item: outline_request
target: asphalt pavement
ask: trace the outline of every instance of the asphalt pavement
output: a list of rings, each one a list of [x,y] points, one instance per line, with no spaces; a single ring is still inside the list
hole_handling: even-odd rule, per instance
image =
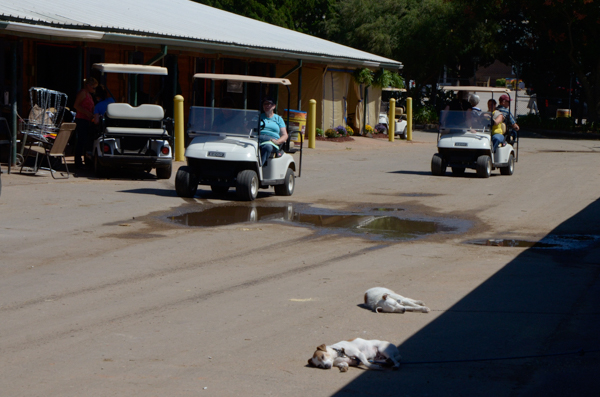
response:
[[[280,197],[265,189],[253,203],[238,202],[233,191],[218,197],[202,186],[194,199],[181,199],[174,192],[174,177],[163,181],[146,172],[120,173],[98,180],[89,169],[78,170],[67,180],[54,180],[46,171],[35,175],[7,174],[3,163],[0,227],[0,396],[296,396],[300,395],[451,396],[596,396],[600,390],[600,171],[600,142],[587,139],[547,139],[538,134],[522,135],[514,176],[502,176],[496,169],[488,179],[478,179],[472,171],[461,177],[430,175],[430,161],[436,150],[436,133],[415,131],[411,142],[357,137],[351,142],[317,142],[317,149],[306,149],[293,197]],[[317,346],[357,337],[394,342],[404,359],[400,370],[376,371],[352,367],[347,373],[313,368],[306,364]],[[384,286],[408,297],[424,301],[431,313],[377,314],[364,307],[363,292],[374,286]],[[335,223],[361,215],[421,235],[381,235],[379,230],[352,230],[349,223]],[[219,213],[212,226],[191,226],[179,220],[205,219],[202,214]]]

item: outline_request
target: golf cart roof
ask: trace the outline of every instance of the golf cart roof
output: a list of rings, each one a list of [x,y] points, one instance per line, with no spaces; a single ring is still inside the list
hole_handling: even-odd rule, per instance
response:
[[[407,90],[403,88],[384,87],[383,89],[382,87],[382,91],[393,91],[406,92]]]
[[[103,73],[115,73],[134,74],[157,75],[168,75],[168,70],[164,67],[146,65],[134,64],[125,64],[103,63],[97,63],[93,64],[93,68],[99,70]]]
[[[457,91],[480,92],[503,93],[510,93],[510,90],[504,87],[495,87],[473,86],[441,86],[440,88],[445,91]]]
[[[229,80],[245,82],[258,83],[278,84],[285,85],[291,85],[290,79],[280,78],[276,78],[257,76],[240,75],[230,74],[199,73],[198,73],[193,76],[195,78],[202,78],[216,80]]]

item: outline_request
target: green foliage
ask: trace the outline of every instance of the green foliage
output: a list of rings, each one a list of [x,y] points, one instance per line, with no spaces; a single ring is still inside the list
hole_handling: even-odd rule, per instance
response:
[[[404,81],[402,77],[398,73],[394,73],[388,70],[381,69],[375,73],[373,80],[373,86],[378,87],[383,87],[404,88]]]
[[[501,79],[496,79],[496,87],[506,87],[506,79],[504,78],[499,78]]]
[[[340,137],[340,134],[334,129],[330,129],[332,128],[328,129],[327,129],[324,134],[326,138],[336,138]]]
[[[325,136],[324,135],[324,133],[323,129],[317,127],[316,130],[316,136],[321,137]]]
[[[416,124],[435,124],[439,122],[439,118],[437,112],[433,106],[423,106],[416,109],[413,113],[413,122]]]
[[[354,130],[349,126],[346,127],[347,135],[350,136],[354,135]]]
[[[363,69],[356,69],[353,73],[353,77],[354,81],[358,84],[362,84],[368,86],[369,86],[373,83],[374,77],[373,73],[370,69],[366,68],[361,68]]]
[[[286,28],[313,35],[324,37],[325,22],[333,16],[336,0],[305,0],[301,2],[290,0],[193,0],[193,1],[240,15]]]

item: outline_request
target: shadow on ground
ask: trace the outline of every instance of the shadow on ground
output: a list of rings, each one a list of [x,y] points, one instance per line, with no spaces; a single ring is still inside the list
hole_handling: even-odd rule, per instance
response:
[[[487,280],[434,321],[399,346],[405,363],[399,371],[367,371],[333,395],[417,396],[595,396],[600,389],[600,245],[596,239],[588,248],[573,250],[528,249]],[[579,213],[556,228],[550,234],[600,236],[600,200],[597,200]],[[388,341],[394,342],[394,335],[390,335]],[[482,257],[488,247],[482,247]],[[582,349],[586,353],[582,355],[576,353]],[[398,321],[409,320],[401,317]]]

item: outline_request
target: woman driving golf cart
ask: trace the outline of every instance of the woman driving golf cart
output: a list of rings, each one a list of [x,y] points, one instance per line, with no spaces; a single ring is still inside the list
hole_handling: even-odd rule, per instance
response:
[[[288,135],[284,120],[278,115],[274,113],[276,105],[273,99],[269,97],[264,97],[262,103],[263,113],[260,114],[261,126],[259,141],[260,143],[261,165],[264,166],[267,160],[274,151],[279,152],[280,146],[287,141]]]

